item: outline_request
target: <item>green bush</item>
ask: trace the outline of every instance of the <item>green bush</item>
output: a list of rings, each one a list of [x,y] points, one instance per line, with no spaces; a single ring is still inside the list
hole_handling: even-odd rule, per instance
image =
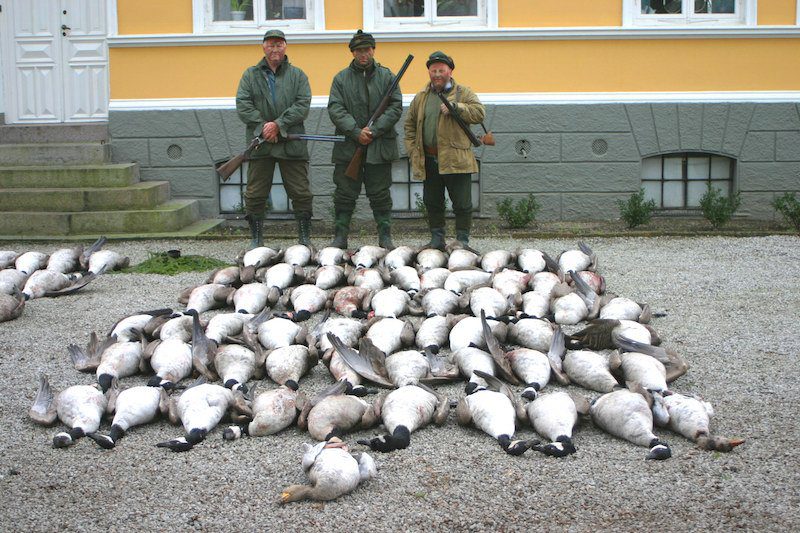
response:
[[[772,205],[775,209],[778,212],[782,215],[784,219],[800,233],[800,201],[797,200],[794,192],[790,193],[788,192],[772,201]]]
[[[531,192],[526,199],[520,199],[514,204],[511,198],[506,198],[497,204],[497,210],[499,215],[506,223],[509,228],[522,228],[527,226],[534,221],[540,206]]]
[[[720,228],[730,220],[735,212],[739,207],[741,203],[740,194],[738,191],[729,197],[722,196],[720,190],[712,187],[709,182],[707,191],[700,200],[700,205],[703,215],[712,225],[716,229]]]
[[[633,193],[627,201],[617,200],[620,211],[620,215],[622,219],[626,224],[629,229],[647,223],[651,220],[653,212],[656,208],[655,200],[645,201],[645,192],[642,187],[635,193]]]

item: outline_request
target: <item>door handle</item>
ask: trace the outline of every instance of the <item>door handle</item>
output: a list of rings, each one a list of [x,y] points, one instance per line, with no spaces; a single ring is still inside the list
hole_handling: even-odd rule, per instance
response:
[[[62,30],[62,36],[67,36],[67,31],[72,29],[65,24],[62,24],[61,28]]]

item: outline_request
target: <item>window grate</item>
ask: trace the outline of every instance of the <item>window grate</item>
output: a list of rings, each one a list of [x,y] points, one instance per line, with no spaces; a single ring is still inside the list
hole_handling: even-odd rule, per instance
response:
[[[735,160],[727,157],[713,154],[688,152],[646,158],[642,160],[642,169],[641,180],[647,200],[653,200],[661,210],[699,210],[700,200],[710,186],[719,190],[724,197],[733,193],[733,180],[735,169]]]

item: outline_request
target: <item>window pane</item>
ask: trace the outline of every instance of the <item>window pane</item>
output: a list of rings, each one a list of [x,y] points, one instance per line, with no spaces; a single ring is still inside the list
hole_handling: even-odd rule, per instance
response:
[[[687,172],[689,180],[707,180],[709,171],[709,157],[687,157]]]
[[[390,189],[390,192],[392,200],[392,206],[394,210],[410,210],[408,194],[408,188],[407,184],[393,184]]]
[[[730,14],[735,13],[735,0],[695,0],[694,5],[694,13],[726,13]]]
[[[477,16],[477,0],[437,0],[437,16]]]
[[[711,181],[711,187],[718,190],[721,196],[727,198],[729,195],[729,189],[730,187],[728,182],[724,181]]]
[[[682,158],[678,157],[665,157],[664,159],[663,180],[682,180]]]
[[[678,14],[682,13],[682,0],[641,0],[641,14]]]
[[[289,202],[284,187],[281,185],[273,185],[271,189],[269,200],[270,199],[272,207],[271,211],[289,211]]]
[[[663,207],[667,208],[676,207],[683,207],[683,182],[665,182],[663,189]]]
[[[220,212],[237,212],[242,210],[243,200],[238,186],[222,185],[220,187]]]
[[[249,0],[214,0],[213,5],[213,13],[215,21],[246,20],[253,21],[253,15],[252,2]]]
[[[419,17],[424,16],[424,0],[384,0],[384,17]]]
[[[730,179],[731,159],[724,157],[712,157],[711,164],[711,179]]]
[[[655,179],[660,180],[662,176],[661,175],[661,165],[662,157],[651,157],[643,160],[642,163],[642,179]]]
[[[661,182],[659,181],[656,182],[649,181],[641,183],[645,193],[645,201],[654,200],[657,206],[661,206]]]
[[[306,0],[266,0],[266,20],[306,19]]]
[[[687,207],[700,207],[700,200],[707,190],[707,182],[693,181],[695,182],[689,182],[687,188]]]
[[[409,183],[409,173],[408,162],[406,158],[404,158],[394,162],[391,169],[392,179],[392,183]]]
[[[471,197],[473,210],[478,210],[480,206],[480,188],[478,183],[471,183]]]

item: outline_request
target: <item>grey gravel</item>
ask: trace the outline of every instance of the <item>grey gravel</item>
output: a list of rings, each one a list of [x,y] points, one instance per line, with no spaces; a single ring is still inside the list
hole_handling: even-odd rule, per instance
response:
[[[700,394],[717,409],[712,425],[718,435],[747,439],[745,444],[726,454],[700,451],[684,438],[661,429],[656,432],[670,443],[674,457],[662,462],[644,461],[647,450],[608,436],[584,420],[574,436],[579,453],[561,460],[530,452],[521,457],[506,456],[494,440],[477,430],[457,426],[453,412],[444,428],[428,427],[412,435],[410,448],[385,455],[375,453],[380,475],[336,502],[277,505],[277,496],[286,485],[305,481],[300,465],[300,444],[312,440],[294,427],[276,436],[223,442],[220,427],[192,451],[179,455],[153,445],[183,432],[163,421],[132,429],[113,451],[104,451],[85,438],[69,449],[52,449],[51,440],[58,428],[42,428],[29,421],[26,413],[35,395],[38,372],[47,372],[55,389],[93,381],[93,375],[76,372],[65,349],[68,343],[84,344],[92,330],[105,333],[117,318],[145,309],[174,306],[180,289],[204,281],[205,273],[171,276],[106,274],[74,296],[30,301],[20,319],[0,324],[0,501],[0,531],[219,529],[252,530],[519,530],[526,528],[550,530],[745,530],[786,531],[798,529],[800,470],[795,448],[799,443],[797,387],[800,373],[797,325],[800,314],[800,240],[792,235],[751,238],[624,238],[590,239],[610,289],[667,313],[653,322],[666,344],[680,352],[690,364],[690,371],[672,385],[677,392]],[[134,264],[147,258],[148,253],[176,249],[232,261],[244,241],[190,241],[113,242],[106,247],[129,255]],[[475,239],[473,245],[482,250],[530,245],[554,254],[577,245],[572,240],[529,241]],[[320,365],[300,385],[313,393],[331,381],[326,369]],[[54,251],[61,244],[5,242],[2,249]],[[360,449],[354,439],[378,435],[378,428],[352,434],[353,449]],[[453,397],[462,395],[463,383],[443,388]],[[144,383],[144,378],[128,378],[122,386]],[[531,427],[523,427],[517,434],[532,439]]]

